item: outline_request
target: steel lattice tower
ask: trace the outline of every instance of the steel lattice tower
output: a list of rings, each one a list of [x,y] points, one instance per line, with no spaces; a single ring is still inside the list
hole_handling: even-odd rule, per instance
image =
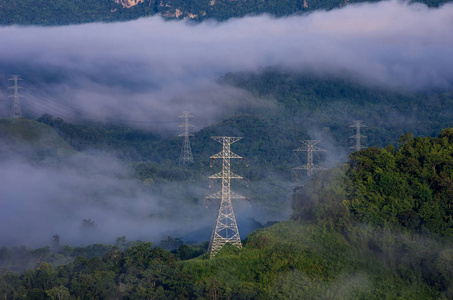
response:
[[[10,89],[14,89],[14,94],[9,96],[14,98],[13,106],[12,111],[12,115],[11,113],[12,118],[17,118],[22,117],[21,107],[20,106],[19,97],[21,97],[18,92],[18,91],[21,87],[18,86],[18,80],[22,80],[22,79],[18,77],[21,75],[12,75],[10,79],[8,80],[13,80],[14,82],[14,86],[8,88]]]
[[[360,134],[360,128],[365,127],[367,126],[361,123],[363,122],[360,120],[355,120],[353,125],[351,125],[348,127],[355,128],[356,128],[356,133],[355,135],[348,137],[355,139],[355,145],[348,148],[355,151],[359,151],[366,148],[367,147],[362,146],[361,143],[361,138],[365,138],[366,136]]]
[[[227,242],[239,248],[242,248],[241,241],[232,205],[231,199],[247,199],[244,197],[231,191],[230,186],[230,179],[246,179],[243,177],[235,174],[230,171],[230,159],[235,158],[244,158],[230,151],[231,144],[241,139],[243,137],[234,137],[216,136],[218,137],[211,137],[218,142],[223,144],[223,151],[215,155],[211,156],[211,159],[223,159],[222,172],[216,174],[209,177],[211,179],[221,179],[221,191],[208,196],[207,199],[221,199],[216,221],[210,240],[208,251],[210,258],[214,257]]]
[[[307,152],[307,161],[306,165],[302,165],[297,167],[294,167],[293,170],[305,170],[307,171],[307,175],[309,176],[313,175],[313,174],[315,170],[319,170],[326,169],[322,167],[314,164],[313,161],[313,152],[326,152],[327,150],[319,148],[320,147],[314,146],[320,142],[319,140],[303,140],[301,141],[304,145],[304,146],[300,148],[293,150],[298,158],[299,158],[296,153],[300,151]]]
[[[183,128],[184,132],[178,135],[183,137],[183,144],[179,161],[181,164],[185,164],[192,163],[194,162],[192,153],[191,148],[189,137],[194,135],[190,133],[190,130],[193,126],[188,122],[194,117],[187,111],[183,111],[181,116],[178,118],[184,122],[182,125],[179,125],[179,128]]]

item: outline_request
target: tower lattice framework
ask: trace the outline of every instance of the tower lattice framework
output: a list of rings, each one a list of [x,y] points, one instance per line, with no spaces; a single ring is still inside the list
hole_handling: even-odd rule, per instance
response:
[[[209,177],[211,179],[221,179],[221,191],[215,193],[207,197],[207,199],[221,199],[219,208],[214,228],[210,240],[208,252],[210,258],[214,257],[221,249],[225,244],[229,243],[239,248],[242,248],[241,241],[232,205],[231,199],[246,199],[245,197],[231,191],[230,186],[230,179],[246,179],[243,177],[235,174],[230,171],[230,159],[235,158],[244,158],[230,151],[231,144],[241,139],[243,137],[233,137],[217,136],[211,138],[223,144],[223,151],[215,155],[211,156],[211,159],[222,159],[222,171]]]
[[[14,94],[9,96],[14,98],[12,111],[11,116],[13,118],[18,118],[22,117],[22,115],[19,98],[20,96],[18,91],[22,88],[18,86],[18,80],[22,80],[19,76],[21,75],[12,75],[10,79],[8,79],[14,81],[14,85],[8,89],[14,89]]]
[[[348,137],[355,139],[355,143],[354,146],[348,148],[355,151],[359,151],[366,148],[366,147],[361,145],[361,138],[365,138],[367,136],[361,135],[360,130],[360,128],[365,127],[367,126],[361,123],[364,121],[359,120],[355,120],[353,125],[351,125],[348,127],[355,128],[356,128],[356,133],[355,135]]]
[[[307,164],[296,167],[293,168],[293,171],[298,170],[305,170],[307,171],[307,175],[309,176],[313,175],[314,171],[317,170],[321,170],[326,169],[321,166],[317,165],[313,163],[313,153],[320,152],[326,152],[327,150],[320,148],[315,145],[321,141],[317,140],[304,140],[300,141],[304,144],[304,146],[300,148],[293,150],[298,158],[296,151],[297,152],[307,152]]]
[[[183,129],[183,133],[179,134],[179,136],[183,137],[183,143],[180,157],[179,162],[182,164],[194,163],[189,137],[194,135],[190,133],[190,129],[194,126],[189,123],[189,121],[194,117],[187,111],[183,111],[181,116],[178,118],[184,122],[182,125],[178,125],[180,126],[178,127]]]

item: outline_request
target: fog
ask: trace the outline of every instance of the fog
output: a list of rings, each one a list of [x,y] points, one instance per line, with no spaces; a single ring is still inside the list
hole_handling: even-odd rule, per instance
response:
[[[20,74],[23,78],[24,109],[37,114],[45,112],[68,118],[81,117],[102,120],[113,118],[131,121],[138,126],[157,127],[152,122],[173,122],[182,110],[189,110],[200,116],[199,122],[203,126],[219,120],[243,107],[269,106],[244,91],[216,84],[216,80],[226,73],[239,71],[258,72],[265,66],[278,66],[295,70],[335,75],[347,73],[351,76],[372,84],[413,89],[450,88],[453,81],[453,62],[450,57],[453,52],[453,4],[447,4],[439,8],[429,8],[424,5],[391,1],[371,4],[357,4],[330,11],[317,11],[309,14],[276,19],[266,15],[233,19],[220,23],[209,21],[196,24],[184,21],[166,21],[159,17],[146,18],[122,23],[103,23],[56,27],[0,27],[0,67],[3,73],[0,81],[4,88],[10,84],[6,79],[11,74]],[[175,124],[163,125],[159,127],[174,128]]]
[[[414,90],[443,89],[451,88],[453,83],[453,3],[437,8],[428,8],[424,5],[391,1],[372,4],[349,5],[344,8],[276,19],[266,15],[234,19],[220,23],[209,21],[197,24],[184,21],[166,21],[158,16],[121,23],[103,23],[56,27],[0,27],[0,117],[9,117],[8,75],[20,74],[24,80],[20,81],[23,111],[31,117],[47,113],[69,120],[89,119],[101,122],[115,120],[157,131],[177,130],[177,118],[183,110],[190,110],[196,117],[196,124],[201,128],[223,119],[236,112],[263,109],[272,112],[276,106],[271,100],[257,99],[246,91],[218,83],[219,77],[230,72],[259,72],[268,65],[320,75],[339,75],[344,74],[373,85]],[[116,237],[126,235],[128,239],[157,240],[168,235],[207,239],[203,230],[214,223],[216,203],[208,212],[204,206],[204,198],[213,192],[207,189],[208,182],[184,186],[172,182],[152,189],[133,179],[130,167],[112,157],[77,154],[58,163],[48,162],[33,164],[18,155],[0,162],[0,188],[1,194],[0,227],[9,229],[0,232],[1,246],[24,244],[35,246],[50,242],[53,234],[60,234],[62,244],[86,244],[96,242],[113,242]],[[332,138],[319,128],[308,130],[311,138],[324,140],[319,146],[329,150],[325,166],[330,167],[347,155],[343,150],[336,149]],[[252,209],[240,202],[237,212],[240,223],[250,215],[262,223],[271,219],[265,207],[256,206]],[[281,205],[282,215],[289,215],[289,199]],[[94,221],[92,228],[82,227],[83,219]],[[197,201],[187,201],[187,195],[194,197]],[[281,182],[285,186],[290,190],[291,183]],[[242,238],[247,230],[240,229]]]
[[[131,239],[151,240],[156,241],[173,231],[186,232],[181,230],[184,222],[173,222],[183,210],[187,213],[185,221],[192,220],[193,230],[205,225],[206,221],[196,205],[187,204],[179,199],[173,199],[173,206],[146,189],[141,183],[132,179],[126,166],[112,157],[96,157],[85,154],[78,154],[58,163],[45,162],[38,165],[16,159],[1,162],[0,175],[0,189],[2,193],[2,205],[0,223],[2,228],[8,228],[0,233],[1,245],[29,245],[33,246],[50,244],[52,235],[57,234],[61,236],[62,243],[76,245],[99,242],[110,243],[114,242],[116,237],[125,235]],[[83,226],[83,219],[94,221],[94,226]],[[193,223],[195,216],[198,221]]]
[[[214,185],[210,190],[208,177],[196,183],[178,182],[143,182],[134,178],[131,166],[108,154],[97,151],[90,151],[83,153],[71,153],[58,158],[52,157],[31,160],[26,146],[17,143],[13,148],[23,147],[22,151],[16,151],[2,140],[0,148],[0,188],[1,194],[0,225],[4,230],[0,231],[0,247],[24,245],[28,247],[40,247],[52,244],[52,235],[58,234],[62,244],[77,246],[98,243],[113,244],[118,237],[126,236],[128,240],[152,241],[157,244],[168,236],[179,237],[186,242],[202,242],[208,240],[216,217],[219,201],[215,200],[207,209],[204,198],[218,190],[220,186]],[[270,212],[268,207],[255,202],[252,209],[246,201],[235,201],[235,210],[243,239],[249,233],[261,225],[255,220],[264,223],[270,220],[283,219],[288,216],[288,203],[281,203],[281,212]],[[255,188],[260,185],[265,186],[265,182],[257,182]]]

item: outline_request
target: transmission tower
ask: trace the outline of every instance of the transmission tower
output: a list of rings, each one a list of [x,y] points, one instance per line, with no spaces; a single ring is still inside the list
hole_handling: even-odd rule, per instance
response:
[[[361,123],[363,122],[360,120],[355,120],[353,125],[351,125],[348,127],[355,128],[356,128],[356,134],[352,136],[348,137],[355,139],[355,145],[348,148],[355,151],[359,151],[366,148],[366,147],[361,145],[361,138],[365,138],[366,136],[360,134],[360,128],[365,127],[367,126]]]
[[[183,111],[181,116],[178,118],[184,122],[182,125],[178,125],[180,126],[178,127],[183,129],[183,133],[178,135],[183,137],[183,143],[180,157],[179,162],[182,164],[194,163],[193,159],[190,142],[189,137],[194,135],[190,133],[190,130],[193,126],[188,122],[194,117],[187,111]]]
[[[296,152],[303,151],[303,152],[307,152],[307,161],[306,165],[303,165],[296,167],[293,168],[293,172],[295,172],[295,170],[305,170],[307,171],[307,175],[309,176],[313,175],[314,171],[317,170],[321,170],[326,169],[313,163],[313,152],[326,152],[327,150],[322,149],[316,146],[314,146],[320,142],[319,140],[303,140],[301,141],[304,145],[304,146],[300,148],[293,150],[298,158],[300,157],[298,157]]]
[[[22,117],[21,109],[19,99],[19,97],[21,97],[18,92],[18,91],[21,87],[18,86],[18,80],[22,80],[22,79],[18,77],[21,75],[12,75],[12,77],[8,80],[13,80],[14,82],[14,86],[8,88],[10,89],[14,89],[14,94],[9,96],[14,98],[13,106],[12,111],[12,115],[11,113],[12,118],[17,118]]]
[[[239,248],[242,248],[241,241],[232,205],[231,199],[246,199],[246,198],[230,190],[230,179],[246,179],[243,177],[235,174],[230,171],[230,159],[235,158],[244,158],[230,151],[231,144],[241,139],[243,137],[233,137],[217,136],[211,138],[223,144],[223,151],[215,155],[211,156],[211,159],[222,159],[223,163],[221,172],[209,177],[211,179],[221,179],[221,191],[208,196],[207,199],[221,199],[219,208],[214,228],[210,240],[208,251],[210,258],[214,257],[227,242]]]

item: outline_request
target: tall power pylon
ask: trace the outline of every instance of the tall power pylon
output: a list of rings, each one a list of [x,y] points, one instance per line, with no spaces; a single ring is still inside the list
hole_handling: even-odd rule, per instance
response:
[[[230,151],[231,144],[241,139],[243,137],[233,137],[217,136],[211,138],[223,144],[223,151],[215,155],[211,156],[211,159],[222,159],[223,163],[221,172],[209,177],[211,179],[221,179],[221,191],[208,196],[207,199],[221,199],[219,208],[214,228],[210,240],[208,251],[210,258],[214,257],[221,249],[225,244],[229,243],[239,248],[242,248],[241,241],[232,205],[231,199],[246,199],[245,197],[231,191],[230,186],[230,179],[246,179],[243,177],[235,174],[230,171],[230,159],[235,158],[244,158]]]
[[[182,125],[179,125],[179,128],[182,128],[184,132],[178,135],[183,137],[183,143],[180,157],[179,161],[181,164],[185,164],[192,163],[194,162],[192,153],[191,148],[189,137],[194,135],[190,133],[190,130],[193,126],[188,122],[194,117],[187,111],[183,111],[181,116],[178,118],[184,122]]]
[[[355,151],[359,151],[366,148],[367,147],[362,146],[361,143],[361,138],[365,138],[366,136],[360,134],[360,128],[365,127],[367,126],[361,123],[363,122],[360,120],[355,120],[353,125],[351,125],[348,127],[355,128],[356,128],[356,133],[355,135],[348,137],[355,139],[355,145],[348,148]]]
[[[314,146],[320,142],[319,140],[303,140],[301,141],[304,145],[304,146],[300,148],[293,150],[298,158],[300,157],[298,157],[296,152],[303,151],[303,152],[307,152],[307,164],[296,167],[293,168],[293,172],[295,170],[305,170],[307,171],[307,175],[309,176],[313,175],[313,174],[315,170],[319,170],[326,169],[322,167],[314,164],[313,161],[313,152],[326,152],[327,150]]]
[[[8,88],[10,89],[14,89],[14,94],[9,96],[14,98],[13,106],[12,111],[12,115],[11,113],[12,118],[17,118],[22,117],[22,114],[20,104],[19,97],[21,97],[18,92],[18,91],[21,87],[18,86],[18,80],[22,80],[22,79],[18,77],[21,75],[12,75],[10,79],[8,80],[13,80],[14,82],[14,86]]]

